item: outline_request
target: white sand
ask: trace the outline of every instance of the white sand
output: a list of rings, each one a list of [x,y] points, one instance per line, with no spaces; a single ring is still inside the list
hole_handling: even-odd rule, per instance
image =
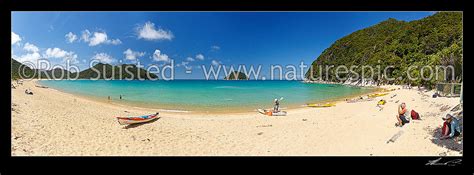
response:
[[[402,89],[390,92],[387,96],[379,97],[372,101],[353,103],[340,102],[333,108],[308,108],[292,109],[288,111],[288,116],[270,117],[256,113],[226,114],[216,114],[160,112],[160,120],[126,129],[116,121],[116,116],[142,115],[156,112],[156,110],[135,108],[96,101],[61,92],[50,88],[46,89],[35,87],[35,81],[29,81],[12,90],[12,104],[15,111],[12,111],[12,155],[30,155],[34,156],[55,155],[147,155],[151,156],[162,155],[304,155],[315,156],[338,155],[360,156],[379,155],[411,156],[424,155],[460,155],[461,153],[447,148],[441,145],[454,143],[454,140],[432,141],[437,137],[433,132],[443,124],[441,118],[447,112],[441,112],[440,108],[445,105],[454,106],[459,102],[459,98],[430,98],[433,92],[421,93],[415,90]],[[394,126],[397,107],[401,102],[406,102],[409,109],[414,109],[420,113],[423,120],[412,122],[401,128]],[[375,107],[378,100],[383,98],[388,101],[381,112]],[[386,142],[401,130],[405,131],[394,143]],[[35,95],[25,95],[24,90],[29,87]],[[398,95],[393,98],[389,98],[394,94]]]

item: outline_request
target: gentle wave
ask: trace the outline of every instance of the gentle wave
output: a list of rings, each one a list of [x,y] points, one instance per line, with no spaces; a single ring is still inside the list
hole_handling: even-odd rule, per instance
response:
[[[165,112],[180,113],[188,113],[192,111],[180,110],[168,109],[164,109],[159,111]]]
[[[234,86],[218,86],[214,88],[217,89],[250,89],[248,88]]]

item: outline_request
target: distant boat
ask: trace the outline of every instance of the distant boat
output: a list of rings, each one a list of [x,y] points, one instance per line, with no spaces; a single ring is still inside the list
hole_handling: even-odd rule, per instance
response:
[[[155,114],[147,115],[136,117],[117,117],[119,124],[124,125],[130,124],[143,123],[148,122],[157,118],[159,114],[158,112]]]

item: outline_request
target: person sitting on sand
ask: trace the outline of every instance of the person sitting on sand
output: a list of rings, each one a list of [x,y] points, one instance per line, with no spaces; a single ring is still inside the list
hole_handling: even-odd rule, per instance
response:
[[[29,89],[26,89],[25,92],[25,94],[32,95],[33,95],[33,91],[32,93]]]
[[[274,99],[274,109],[273,107],[274,112],[279,112],[280,108],[279,110],[279,100],[278,99]]]
[[[447,114],[443,119],[447,125],[448,129],[444,134],[440,139],[444,139],[453,138],[459,136],[461,133],[461,129],[459,125],[459,120],[451,115],[452,114]]]
[[[394,125],[399,126],[400,126],[400,127],[407,123],[409,123],[409,122],[406,117],[407,113],[407,110],[406,105],[404,102],[400,104],[398,108],[398,113],[396,117],[398,122]]]

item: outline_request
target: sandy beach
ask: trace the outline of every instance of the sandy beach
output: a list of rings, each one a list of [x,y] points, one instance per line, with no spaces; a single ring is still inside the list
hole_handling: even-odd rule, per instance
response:
[[[453,107],[459,103],[459,98],[431,98],[433,91],[424,92],[413,89],[404,89],[399,86],[382,87],[397,89],[384,96],[375,98],[374,100],[354,103],[338,102],[335,107],[325,108],[308,108],[288,109],[288,116],[279,116],[267,117],[256,112],[223,114],[199,113],[195,112],[183,113],[168,111],[160,111],[161,118],[149,123],[128,127],[121,125],[117,122],[116,116],[124,116],[143,115],[157,112],[157,110],[132,107],[110,103],[103,101],[97,101],[66,93],[50,88],[36,88],[36,81],[27,81],[12,90],[12,105],[11,152],[12,156],[159,156],[186,156],[190,155],[209,156],[231,155],[246,156],[270,155],[307,156],[419,156],[462,155],[462,145],[452,140],[438,140],[438,132],[443,122],[441,118],[447,113],[446,106]],[[420,113],[422,120],[413,121],[403,127],[395,127],[397,107],[401,102],[405,102],[409,110],[413,109]],[[384,98],[387,102],[382,110],[376,107],[377,101]],[[401,130],[403,134],[394,142],[386,142]],[[23,92],[29,87],[35,95],[28,95]]]

